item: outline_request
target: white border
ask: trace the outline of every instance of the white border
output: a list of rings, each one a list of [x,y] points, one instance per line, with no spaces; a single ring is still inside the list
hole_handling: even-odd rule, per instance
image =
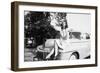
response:
[[[19,19],[19,53],[18,55],[19,59],[18,63],[19,61],[19,68],[29,68],[33,67],[31,68],[37,67],[41,67],[56,66],[60,66],[64,65],[62,66],[67,65],[78,65],[91,64],[95,64],[95,38],[94,40],[95,36],[95,30],[94,32],[95,28],[95,10],[91,9],[81,9],[77,8],[79,9],[73,8],[62,8],[58,7],[60,8],[56,7],[51,7],[37,6],[29,6],[25,5],[27,6],[21,5],[19,7],[19,17],[18,15]],[[92,38],[91,43],[91,59],[78,60],[66,61],[61,60],[59,61],[48,61],[34,62],[24,62],[24,10],[33,11],[45,11],[54,12],[52,11],[57,12],[71,12],[75,13],[73,12],[78,13],[90,13],[91,15],[91,40]]]

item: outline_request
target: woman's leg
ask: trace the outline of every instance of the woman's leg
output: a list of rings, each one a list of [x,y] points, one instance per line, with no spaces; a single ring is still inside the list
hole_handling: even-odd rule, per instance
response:
[[[54,47],[46,57],[46,59],[49,59],[54,52]]]
[[[55,58],[58,54],[58,45],[55,39],[54,44],[54,46]]]
[[[55,59],[58,54],[58,46],[56,41],[54,39],[54,48],[52,48],[52,49],[48,55],[47,54],[46,59],[50,58],[52,54],[53,56],[54,54]]]

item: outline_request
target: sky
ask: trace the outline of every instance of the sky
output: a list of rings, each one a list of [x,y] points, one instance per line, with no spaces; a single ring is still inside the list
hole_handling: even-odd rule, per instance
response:
[[[73,13],[68,13],[67,16],[67,20],[69,28],[71,28],[76,31],[80,31],[80,32],[85,33],[88,32],[86,33],[90,33],[91,29],[91,15],[89,14],[73,14],[75,13],[71,14]]]

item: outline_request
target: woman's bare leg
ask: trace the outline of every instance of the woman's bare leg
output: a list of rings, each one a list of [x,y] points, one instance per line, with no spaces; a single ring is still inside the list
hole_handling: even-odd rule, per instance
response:
[[[46,56],[46,59],[49,59],[54,52],[54,48],[53,48],[50,53]]]

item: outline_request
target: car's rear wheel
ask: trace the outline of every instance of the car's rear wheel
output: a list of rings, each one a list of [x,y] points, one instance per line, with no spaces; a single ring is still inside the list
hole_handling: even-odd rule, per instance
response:
[[[73,53],[70,57],[69,61],[70,60],[77,60],[78,58],[78,54],[77,53]]]

